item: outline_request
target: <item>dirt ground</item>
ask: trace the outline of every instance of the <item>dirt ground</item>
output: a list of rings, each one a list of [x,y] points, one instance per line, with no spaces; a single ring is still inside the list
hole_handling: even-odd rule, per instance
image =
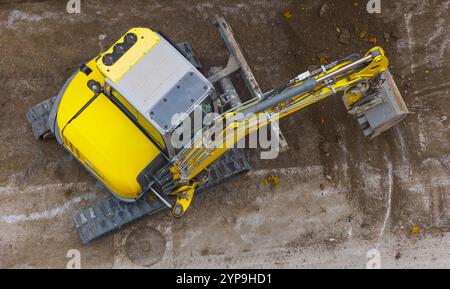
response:
[[[382,14],[368,14],[365,0],[317,1],[158,0],[134,1],[81,0],[81,14],[71,15],[66,12],[66,1],[0,1],[0,218],[0,268],[66,268],[68,249],[81,251],[81,265],[85,268],[138,267],[127,253],[127,237],[133,231],[152,226],[160,231],[165,241],[163,256],[152,268],[228,267],[325,268],[366,268],[369,250],[378,249],[381,255],[381,266],[385,268],[450,267],[450,123],[450,79],[448,71],[450,63],[450,1],[382,1]],[[206,71],[212,65],[224,65],[227,59],[227,51],[213,23],[214,15],[223,15],[231,25],[262,88],[266,91],[326,59],[333,60],[354,53],[366,53],[374,40],[385,49],[391,61],[390,68],[412,114],[401,124],[372,141],[365,140],[355,122],[346,112],[339,98],[334,97],[284,119],[280,124],[290,147],[275,160],[261,161],[257,150],[249,151],[253,170],[247,175],[200,197],[183,219],[175,220],[169,212],[145,219],[117,233],[86,246],[82,246],[71,219],[77,211],[108,193],[54,141],[35,141],[25,117],[28,108],[56,94],[65,81],[80,64],[102,52],[131,27],[142,26],[163,31],[176,41],[191,41]],[[266,187],[263,180],[268,176],[277,176],[281,182],[278,188]],[[343,41],[340,35],[348,32],[349,37]]]

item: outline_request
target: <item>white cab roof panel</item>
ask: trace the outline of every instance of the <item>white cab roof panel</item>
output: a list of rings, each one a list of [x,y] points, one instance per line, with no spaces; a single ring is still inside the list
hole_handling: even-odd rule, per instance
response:
[[[117,91],[135,108],[160,131],[164,134],[174,128],[182,119],[172,122],[172,116],[176,113],[184,113],[189,114],[193,109],[199,103],[212,92],[213,86],[180,52],[161,36],[161,41],[154,46],[151,50],[116,83],[107,78],[106,82],[110,85]]]

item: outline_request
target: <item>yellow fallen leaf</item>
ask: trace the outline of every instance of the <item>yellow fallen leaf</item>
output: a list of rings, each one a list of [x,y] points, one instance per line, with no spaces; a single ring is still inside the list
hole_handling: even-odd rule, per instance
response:
[[[360,38],[364,38],[367,34],[367,32],[365,31],[361,31],[360,34]]]
[[[278,189],[278,188],[280,184],[279,178],[276,176],[267,176],[264,180],[264,185],[265,185],[272,189]]]
[[[283,17],[289,20],[291,20],[293,17],[293,15],[291,11],[287,10],[283,13]]]
[[[329,59],[328,56],[321,56],[320,55],[319,60],[322,65],[325,65],[329,63]]]
[[[375,36],[371,36],[368,41],[370,44],[376,44],[377,42],[377,38]]]
[[[421,230],[421,229],[418,225],[414,225],[411,230],[411,233],[416,234],[420,234]]]

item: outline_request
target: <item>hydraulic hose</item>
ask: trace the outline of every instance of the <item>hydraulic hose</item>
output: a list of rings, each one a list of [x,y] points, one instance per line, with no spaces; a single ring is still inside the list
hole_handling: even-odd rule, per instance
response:
[[[270,108],[294,97],[311,91],[316,87],[317,83],[316,79],[310,77],[300,84],[284,91],[267,99],[262,101],[255,105],[246,109],[242,113],[245,115],[252,114],[256,114],[265,111]]]

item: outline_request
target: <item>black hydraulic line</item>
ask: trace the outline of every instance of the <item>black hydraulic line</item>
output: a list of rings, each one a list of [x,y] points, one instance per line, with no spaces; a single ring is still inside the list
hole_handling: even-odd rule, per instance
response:
[[[181,54],[182,54],[186,59],[187,57],[186,53],[177,46],[174,41],[163,32],[159,30],[157,33],[158,34],[164,39],[172,46]]]
[[[285,83],[275,88],[268,92],[263,94],[261,98],[266,99],[281,92],[296,83],[293,79],[290,81]],[[325,70],[331,69],[332,68],[344,62],[352,60],[354,61],[359,59],[360,58],[359,54],[355,53],[346,57],[329,64],[324,66]],[[313,76],[318,74],[324,70],[320,69],[319,69],[314,71],[310,74]]]
[[[248,108],[241,112],[245,115],[250,114],[256,114],[264,111],[272,107],[290,99],[298,95],[306,93],[312,91],[316,87],[317,83],[314,78],[309,78],[302,83],[297,86],[293,86],[293,87],[284,91],[265,100],[260,102],[255,105]]]
[[[279,86],[268,92],[263,94],[262,97],[263,100],[267,99],[281,92],[296,83],[292,81],[289,81]]]
[[[100,93],[96,93],[81,109],[74,115],[71,118],[64,126],[61,132],[62,135],[64,135],[64,131],[69,124],[75,119],[91,104],[102,92],[98,92]]]

